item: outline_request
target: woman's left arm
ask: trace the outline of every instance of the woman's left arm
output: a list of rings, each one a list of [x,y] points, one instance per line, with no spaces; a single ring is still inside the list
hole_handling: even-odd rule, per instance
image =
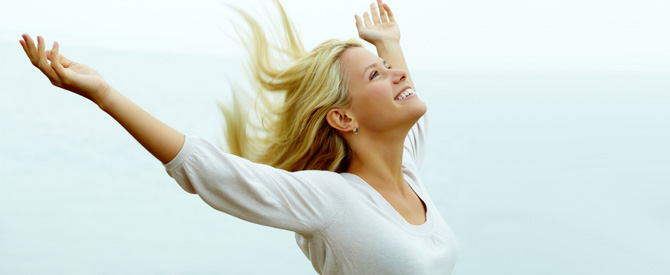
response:
[[[360,37],[372,44],[376,47],[379,56],[394,68],[407,71],[407,80],[413,85],[405,59],[399,43],[400,37],[400,32],[390,7],[381,0],[377,0],[377,4],[371,4],[370,9],[371,13],[365,12],[362,20],[360,16],[355,15],[356,21],[356,25]]]

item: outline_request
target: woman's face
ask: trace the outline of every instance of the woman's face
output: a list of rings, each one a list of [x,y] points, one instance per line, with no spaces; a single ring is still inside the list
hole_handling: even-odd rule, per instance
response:
[[[350,109],[361,131],[384,131],[400,127],[409,129],[426,111],[426,104],[420,100],[411,87],[407,79],[407,72],[403,70],[390,68],[381,58],[361,47],[355,47],[346,50],[342,57],[343,71],[349,82],[349,94],[351,98],[351,104]]]

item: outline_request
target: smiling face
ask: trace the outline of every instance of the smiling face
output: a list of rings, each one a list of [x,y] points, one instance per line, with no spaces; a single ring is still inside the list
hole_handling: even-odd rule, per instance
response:
[[[357,126],[363,131],[385,131],[393,129],[411,128],[426,111],[426,104],[420,100],[411,87],[407,79],[407,72],[403,70],[390,68],[381,58],[361,47],[355,47],[346,50],[341,58],[344,74],[348,81],[349,93],[351,100],[350,111]]]

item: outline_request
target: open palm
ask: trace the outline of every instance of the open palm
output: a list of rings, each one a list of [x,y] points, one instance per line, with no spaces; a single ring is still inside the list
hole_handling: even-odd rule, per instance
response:
[[[363,15],[363,20],[360,16],[355,15],[358,32],[361,38],[373,44],[379,43],[383,41],[399,41],[400,37],[400,32],[390,7],[381,0],[378,0],[376,5],[373,3],[370,8],[370,15],[366,11]]]
[[[89,99],[96,103],[107,94],[108,85],[104,78],[97,72],[93,69],[83,64],[72,61],[58,53],[59,48],[58,43],[54,43],[53,48],[49,51],[45,51],[44,38],[37,36],[38,43],[37,48],[29,35],[25,34],[20,42],[24,50],[34,66],[38,68],[50,80],[53,85],[73,92]]]

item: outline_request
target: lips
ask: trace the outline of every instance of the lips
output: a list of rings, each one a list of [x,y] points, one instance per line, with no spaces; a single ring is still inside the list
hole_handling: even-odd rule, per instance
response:
[[[408,86],[400,92],[394,99],[395,100],[401,100],[409,96],[410,95],[415,93],[413,89],[409,86]]]

